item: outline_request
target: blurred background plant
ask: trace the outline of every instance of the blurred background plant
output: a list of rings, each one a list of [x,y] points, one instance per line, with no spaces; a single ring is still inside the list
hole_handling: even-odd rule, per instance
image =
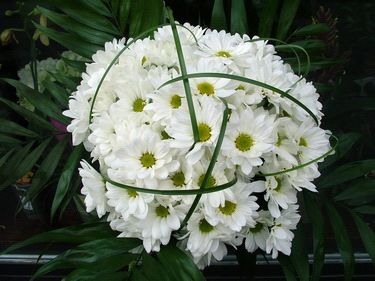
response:
[[[78,84],[80,74],[96,51],[103,48],[105,42],[122,37],[133,37],[150,28],[165,22],[163,5],[172,7],[178,21],[235,32],[269,38],[285,61],[291,64],[292,68],[316,83],[324,108],[323,127],[331,130],[339,139],[335,155],[328,157],[320,167],[322,175],[316,182],[319,194],[303,191],[302,220],[296,233],[291,256],[280,256],[279,260],[287,280],[319,280],[324,266],[325,253],[334,251],[327,242],[332,235],[343,262],[345,280],[351,280],[355,269],[353,233],[361,238],[363,245],[359,248],[368,253],[373,262],[375,261],[375,235],[373,229],[375,209],[375,176],[374,119],[375,56],[372,49],[375,42],[375,3],[371,1],[358,1],[240,0],[186,0],[182,1],[140,0],[35,0],[15,3],[4,15],[10,19],[1,34],[2,51],[1,60],[1,76],[5,77],[0,100],[2,105],[0,123],[0,190],[8,187],[33,169],[34,173],[23,203],[41,200],[49,188],[47,220],[56,225],[68,209],[76,210],[82,222],[92,222],[91,226],[74,226],[40,235],[24,242],[22,246],[38,242],[55,242],[83,244],[62,254],[58,259],[43,266],[36,275],[41,275],[59,268],[68,268],[73,271],[66,280],[72,280],[80,274],[84,276],[95,275],[108,279],[124,280],[128,275],[118,270],[129,267],[142,272],[142,279],[138,273],[131,276],[132,280],[152,280],[152,272],[160,272],[158,266],[165,267],[160,256],[152,258],[143,257],[142,266],[134,261],[134,256],[126,251],[120,253],[113,251],[120,245],[112,240],[115,234],[84,211],[79,195],[80,185],[77,168],[80,159],[88,156],[81,147],[72,147],[63,127],[70,121],[60,113],[67,107],[68,97]],[[250,255],[240,248],[236,253],[244,274],[250,278],[253,274],[256,253]],[[103,274],[99,267],[117,260],[119,255],[125,255],[123,263],[117,263]],[[108,252],[105,259],[93,251],[102,242],[106,245]],[[181,253],[168,248],[169,254],[185,261],[186,257]],[[202,278],[189,263],[187,271],[198,279]],[[84,259],[91,255],[97,261],[89,268]],[[314,253],[313,265],[309,264],[308,253]],[[16,72],[29,61],[28,65],[16,76]],[[18,99],[9,85],[13,86],[20,98]],[[75,252],[88,254],[79,258]],[[57,59],[41,60],[51,56]],[[28,106],[23,106],[26,99]]]

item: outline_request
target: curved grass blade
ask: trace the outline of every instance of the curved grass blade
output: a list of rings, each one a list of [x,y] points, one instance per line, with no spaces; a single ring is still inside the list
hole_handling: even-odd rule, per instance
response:
[[[216,186],[213,188],[206,189],[202,188],[201,189],[179,190],[156,189],[143,188],[127,185],[113,181],[109,178],[103,177],[105,181],[117,187],[118,187],[134,191],[136,192],[145,193],[171,196],[172,195],[198,195],[217,192],[223,190],[224,190],[234,185],[237,181],[237,177],[235,177],[230,181],[224,184]]]
[[[179,81],[190,78],[212,77],[230,79],[247,83],[264,88],[277,93],[286,98],[290,100],[299,106],[309,114],[314,120],[317,125],[319,125],[319,121],[318,119],[311,110],[297,99],[286,92],[279,89],[268,84],[262,82],[237,75],[221,73],[208,72],[206,73],[193,73],[180,76],[169,80],[160,86],[159,89],[165,86],[173,83]]]
[[[181,44],[172,12],[170,9],[166,9],[171,26],[179,61],[181,73],[184,79],[182,79],[189,111],[193,134],[195,143],[199,141],[199,133],[194,106],[189,81],[187,77],[186,78],[187,73],[186,66],[183,53]]]

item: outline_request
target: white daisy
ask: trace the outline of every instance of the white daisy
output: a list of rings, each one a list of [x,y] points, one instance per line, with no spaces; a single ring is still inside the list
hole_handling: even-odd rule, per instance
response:
[[[263,154],[272,150],[275,141],[274,128],[274,120],[275,116],[269,114],[261,108],[257,109],[253,111],[250,107],[245,110],[242,110],[239,114],[239,120],[237,124],[235,124],[230,120],[228,124],[228,129],[226,133],[222,148],[222,153],[235,165],[239,165],[243,173],[250,174],[253,167],[260,166],[263,162],[261,158]]]
[[[82,179],[83,186],[81,192],[85,197],[84,201],[86,206],[86,211],[89,212],[96,210],[97,213],[100,219],[107,211],[108,207],[107,206],[107,199],[105,196],[105,183],[102,177],[93,167],[89,165],[86,161],[82,160],[80,164],[82,168],[79,168],[79,173]]]
[[[253,253],[258,247],[264,251],[266,250],[266,241],[269,236],[269,228],[273,223],[272,217],[271,217],[269,212],[263,210],[258,212],[259,216],[255,218],[256,224],[245,228],[243,232],[245,237],[245,247],[247,251]]]

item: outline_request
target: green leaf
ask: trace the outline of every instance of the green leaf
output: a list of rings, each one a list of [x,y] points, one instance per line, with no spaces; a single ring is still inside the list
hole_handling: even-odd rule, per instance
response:
[[[16,138],[9,136],[5,134],[0,134],[0,143],[6,144],[10,144],[18,146],[18,145],[23,144],[23,141],[20,140]]]
[[[28,190],[25,201],[33,200],[44,188],[47,183],[51,178],[54,174],[57,167],[60,162],[62,155],[68,142],[68,138],[65,136],[64,140],[60,141],[51,149],[49,153],[40,165],[39,169],[36,172],[32,180],[31,186]]]
[[[39,134],[24,127],[12,121],[6,119],[0,118],[0,131],[1,133],[12,134],[20,136],[31,137],[37,137],[40,135]]]
[[[56,131],[56,128],[53,127],[51,123],[42,118],[38,115],[35,113],[20,106],[15,103],[8,100],[0,97],[0,102],[1,102],[23,117],[23,118],[29,122],[49,131]]]
[[[45,81],[43,84],[48,91],[50,95],[54,98],[61,107],[61,108],[65,108],[64,109],[68,107],[69,93],[63,88],[55,83],[51,81]]]
[[[247,34],[248,30],[248,25],[246,12],[246,8],[244,0],[235,0],[237,1],[232,1],[231,10],[231,33]]]
[[[8,161],[4,164],[0,170],[0,190],[3,188],[8,187],[8,185],[14,183],[18,178],[14,179],[14,177],[10,178],[9,176],[13,174],[13,170],[20,165],[21,161],[26,157],[34,143],[35,142],[31,142],[26,145],[13,154]],[[11,181],[11,183],[8,182]]]
[[[98,51],[104,48],[104,46],[94,44],[86,42],[76,35],[62,32],[58,32],[50,28],[47,28],[35,23],[34,24],[38,29],[47,36],[61,45],[66,48],[84,57],[91,59],[92,55]]]
[[[72,91],[75,91],[81,80],[81,78],[80,77],[76,77],[64,75],[58,73],[54,73],[51,72],[51,77],[52,75],[54,79],[63,85],[63,86]]]
[[[85,72],[86,68],[86,63],[90,62],[89,61],[73,60],[71,60],[63,57],[61,58],[64,62],[64,63],[73,68],[79,72],[81,72],[79,73]]]
[[[294,269],[290,259],[291,258],[282,254],[279,254],[277,258],[281,266],[284,273],[284,275],[287,281],[297,281],[296,275],[295,273],[295,269]]]
[[[300,4],[300,0],[284,0],[280,15],[277,31],[277,35],[276,38],[281,40],[285,39],[292,24],[294,20],[297,11]]]
[[[360,236],[365,247],[373,262],[374,265],[375,263],[375,234],[374,232],[361,217],[352,212],[351,212],[359,232]]]
[[[108,9],[100,9],[100,7],[92,9],[94,6],[92,1],[90,1],[91,5],[87,5],[84,0],[54,0],[54,4],[61,10],[69,16],[77,21],[82,24],[92,28],[93,29],[109,33],[117,36],[121,35],[119,31],[108,18],[98,15],[103,12],[107,13]],[[95,2],[100,2],[99,0]]]
[[[162,248],[161,251],[157,255],[161,264],[164,265],[164,268],[167,268],[169,273],[175,278],[171,280],[182,281],[188,281],[192,280],[197,281],[204,281],[205,279],[201,271],[197,267],[193,261],[180,249],[173,245],[170,244]]]
[[[71,185],[71,180],[81,158],[83,149],[83,144],[75,147],[74,148],[67,161],[60,176],[51,208],[51,221],[59,208]]]
[[[371,215],[375,215],[375,206],[371,205],[363,205],[365,206],[360,206],[353,209],[353,211],[354,211],[358,213]]]
[[[106,41],[110,41],[113,39],[113,35],[106,33],[96,29],[93,29],[87,26],[82,24],[75,20],[65,15],[62,15],[43,8],[42,7],[38,7],[42,14],[46,16],[50,20],[65,30],[80,37],[82,39],[87,42],[99,45],[104,45]]]
[[[14,183],[28,172],[32,170],[32,169],[39,159],[44,151],[47,147],[51,140],[51,138],[48,138],[37,146],[34,150],[29,153],[28,144],[26,147],[25,154],[23,154],[23,158],[18,161],[16,165],[9,165],[6,170],[10,173],[5,174],[6,180],[0,184],[0,186],[7,186]]]
[[[8,79],[2,78],[2,80],[6,82],[16,88],[20,95],[27,99],[32,105],[43,113],[52,118],[64,124],[68,124],[69,120],[67,117],[63,116],[58,106],[50,100],[47,96],[42,94],[35,90],[23,84],[17,80]]]
[[[327,210],[328,216],[330,220],[337,246],[342,258],[344,266],[344,272],[345,280],[351,280],[354,270],[354,260],[353,249],[351,244],[350,239],[343,221],[341,217],[335,207],[329,202],[325,202]]]
[[[304,231],[303,224],[301,223],[300,222],[295,231],[295,236],[293,240],[293,245],[292,247],[290,259],[296,271],[300,281],[309,281],[309,266],[308,255],[306,247],[305,233]]]
[[[211,25],[210,23],[211,28],[219,30],[227,30],[227,23],[224,6],[223,1],[224,0],[215,0],[212,12],[211,19]]]
[[[82,244],[73,249],[67,251],[41,267],[33,276],[31,280],[33,280],[58,269],[69,268],[87,268],[93,270],[93,268],[100,266],[102,262],[106,263],[108,258],[127,253],[132,249],[140,245],[141,241],[142,240],[130,238],[106,238],[102,239],[99,239]],[[124,260],[124,266],[133,260],[134,260],[134,255],[130,255],[129,259]]]
[[[151,255],[146,252],[143,252],[142,257],[142,270],[145,276],[150,280],[157,280],[170,281],[175,280],[169,273],[168,269],[172,267],[174,264],[169,264],[167,268],[166,268],[160,264],[158,260],[154,259]]]
[[[119,14],[118,16],[120,28],[123,33],[125,32],[125,27],[127,26],[130,13],[131,4],[131,0],[124,0],[120,2]]]
[[[337,185],[357,178],[369,173],[375,169],[375,159],[367,159],[369,160],[364,160],[347,163],[339,167],[333,171],[328,174],[321,177],[317,182],[317,186],[320,188],[325,188]]]
[[[96,222],[94,223],[87,223],[79,225],[71,226],[50,231],[38,234],[30,238],[12,245],[1,254],[5,254],[34,244],[43,243],[63,243],[78,244],[93,241],[91,240],[106,238],[115,237],[116,233],[110,228],[107,222]]]
[[[273,24],[276,17],[276,13],[278,8],[281,1],[270,0],[266,0],[266,5],[262,8],[259,19],[259,24],[258,33],[260,37],[266,38],[271,36]]]
[[[327,46],[322,40],[314,39],[309,39],[305,40],[292,42],[290,44],[299,46],[303,48],[309,52],[310,53],[319,51],[323,51]]]
[[[365,199],[375,199],[375,179],[360,179],[355,182],[334,197],[335,202],[336,201],[347,201]]]
[[[302,27],[298,29],[292,33],[292,36],[308,36],[317,35],[328,32],[330,31],[330,27],[326,24],[322,23],[315,23],[317,24],[313,24]]]
[[[157,26],[162,23],[163,9],[163,1],[159,0],[133,0],[131,5],[129,25],[129,36],[133,37],[136,36],[142,32],[147,30],[155,26]]]
[[[89,7],[94,11],[99,14],[110,17],[112,14],[108,8],[103,2],[104,1],[92,0],[85,0],[83,1],[79,1],[84,5],[85,5]]]
[[[322,269],[324,265],[325,252],[325,248],[324,223],[325,221],[321,211],[321,207],[318,204],[317,199],[315,195],[308,191],[303,191],[305,207],[307,213],[312,225],[313,238],[314,260],[312,276],[311,281],[319,281]]]
[[[10,156],[14,153],[15,149],[14,148],[10,150],[6,153],[0,158],[0,168],[4,165]]]
[[[324,162],[319,164],[319,169],[324,169],[328,167],[345,156],[351,149],[356,142],[360,139],[361,135],[357,133],[347,133],[339,136],[338,137],[338,141],[337,145],[335,149],[335,154],[328,156],[324,161]]]

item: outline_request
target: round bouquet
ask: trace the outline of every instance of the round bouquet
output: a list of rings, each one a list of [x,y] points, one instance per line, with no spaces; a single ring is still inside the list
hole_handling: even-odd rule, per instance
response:
[[[119,232],[119,237],[133,237],[141,239],[146,252],[157,251],[173,239],[179,247],[188,253],[201,268],[214,259],[219,260],[226,254],[228,246],[236,247],[244,243],[246,249],[251,253],[259,248],[275,257],[281,252],[289,256],[295,229],[299,220],[297,192],[305,189],[316,191],[312,181],[320,175],[316,164],[330,153],[330,133],[319,127],[322,114],[317,92],[313,85],[297,74],[276,54],[274,46],[261,39],[191,26],[173,24],[159,28],[150,38],[113,40],[93,56],[93,63],[88,64],[81,83],[70,99],[69,108],[64,114],[73,119],[67,130],[72,132],[74,145],[83,144],[91,154],[93,165],[82,160],[80,172],[83,183],[82,193],[85,197],[87,212],[96,211],[99,217],[106,215],[112,229]]]

